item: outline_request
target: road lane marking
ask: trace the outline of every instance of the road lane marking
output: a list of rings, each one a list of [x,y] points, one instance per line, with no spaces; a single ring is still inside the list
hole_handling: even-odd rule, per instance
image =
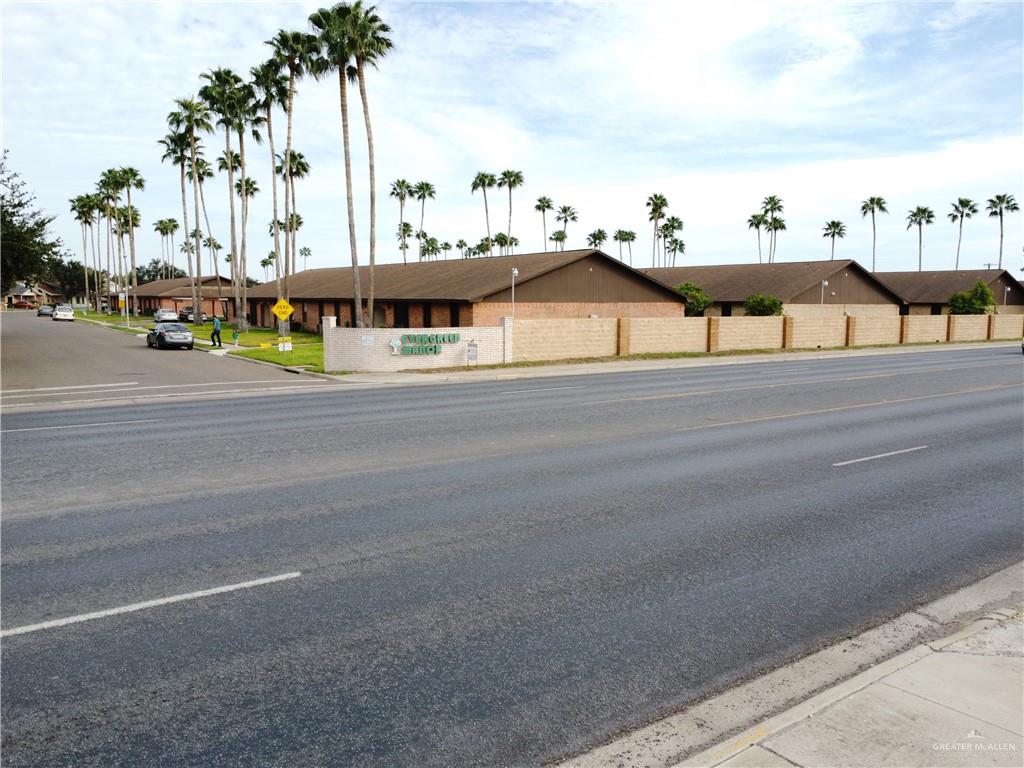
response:
[[[832,464],[833,467],[839,467],[888,457],[927,449],[929,446],[924,445],[915,447],[899,450],[884,453],[836,463]]]
[[[573,386],[567,386],[551,387],[527,389],[504,391],[497,393],[502,395],[509,394],[539,392],[585,388],[587,385],[575,385]]]
[[[22,403],[2,404],[2,408],[11,409],[38,406],[70,405],[83,403],[137,401],[147,403],[159,399],[184,398],[198,398],[212,395],[264,393],[292,390],[321,390],[325,387],[315,384],[304,384],[300,385],[243,389],[221,390],[198,392],[154,393],[143,393],[135,396],[128,394],[116,397],[94,398],[54,401],[35,401]],[[324,380],[324,384],[328,385],[331,383]]]
[[[1019,366],[1019,363],[993,363],[993,364],[920,369],[845,377],[791,381],[735,387],[726,387],[661,394],[607,399],[583,402],[579,404],[585,406],[618,403],[672,399],[729,392],[750,391],[804,385],[822,384],[885,378],[923,373],[959,370],[975,370],[981,368]]]
[[[4,390],[0,392],[0,396],[5,396],[16,393],[37,393],[51,391],[90,389],[135,385],[139,383],[135,381],[128,381],[126,382],[120,382],[103,384],[83,385],[72,385],[61,387],[54,387],[32,388]]]
[[[151,608],[255,587],[299,577],[302,572],[292,572],[274,576],[157,599],[131,604],[125,606],[62,618],[0,631],[0,638],[40,631],[122,614],[139,611]]]
[[[114,425],[148,423],[163,420],[159,418],[154,419],[146,419],[103,422],[39,427],[6,429],[0,430],[0,433],[53,430],[70,429]]]
[[[266,384],[281,383],[284,379],[269,380],[235,381],[167,385],[129,386],[139,382],[124,382],[125,388],[119,389],[105,389],[101,391],[75,393],[66,391],[52,392],[38,392],[34,391],[30,394],[22,394],[6,397],[8,400],[29,398],[37,396],[42,397],[55,397],[76,394],[88,395],[95,394],[108,394],[118,392],[137,392],[160,389],[179,389],[218,386],[230,386],[256,384]],[[107,388],[118,385],[102,385]],[[316,382],[329,383],[321,379]]]

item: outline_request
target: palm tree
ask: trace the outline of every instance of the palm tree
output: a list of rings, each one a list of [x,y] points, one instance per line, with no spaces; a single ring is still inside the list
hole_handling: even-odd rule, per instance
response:
[[[447,256],[448,252],[453,248],[449,241],[445,241],[440,244],[440,248],[444,255],[444,259],[447,260]]]
[[[361,102],[362,103],[368,154],[370,201],[369,199],[370,221],[368,312],[372,327],[373,320],[376,238],[376,210],[375,157],[372,126],[370,116],[366,85],[366,65],[376,68],[378,64],[393,48],[393,43],[387,36],[391,31],[376,12],[376,6],[364,6],[361,0],[355,0],[350,7],[347,26],[355,64]]]
[[[499,255],[505,255],[509,240],[508,234],[499,231],[498,233],[494,235],[493,241],[496,246],[498,246],[499,251]]]
[[[675,233],[681,231],[684,225],[681,219],[675,216],[672,216],[667,218],[661,228],[663,248],[663,253],[667,249],[668,241],[674,239]]]
[[[620,262],[623,261],[622,249],[622,245],[626,242],[626,231],[621,229],[617,229],[612,236],[612,240],[618,244],[619,250],[619,254]]]
[[[103,207],[103,200],[100,194],[90,193],[84,196],[90,212],[89,228],[93,229],[95,224],[94,236],[90,238],[90,247],[92,251],[93,259],[94,298],[97,314],[101,308],[101,303],[99,257],[101,232],[100,232]]]
[[[508,188],[509,204],[508,230],[507,235],[511,239],[512,203],[512,193],[513,189],[521,187],[524,182],[524,176],[521,171],[513,170],[505,170],[500,174],[497,184],[499,188]]]
[[[562,250],[564,250],[564,245],[567,239],[567,224],[571,222],[578,222],[578,213],[572,206],[564,205],[558,208],[555,218],[556,222],[561,222],[563,226],[562,232],[563,237],[554,241],[561,245]]]
[[[85,289],[85,305],[89,305],[88,247],[87,240],[91,240],[87,233],[87,228],[92,224],[92,208],[88,195],[80,195],[69,200],[70,210],[74,214],[75,220],[79,222],[82,233],[83,255],[83,265]]]
[[[1003,228],[1004,218],[1004,212],[1015,212],[1019,211],[1019,206],[1016,202],[1012,194],[999,194],[987,201],[987,208],[990,217],[998,217],[999,221],[1000,233],[999,255],[998,268],[1002,270],[1002,263],[1004,232]]]
[[[309,17],[310,24],[316,30],[319,37],[320,54],[312,59],[314,77],[320,77],[335,70],[338,74],[339,96],[341,118],[348,224],[349,244],[352,264],[354,305],[359,308],[355,313],[354,322],[356,327],[363,327],[362,298],[359,266],[358,262],[351,160],[351,149],[348,106],[348,82],[352,57],[352,47],[348,30],[349,5],[340,4],[318,10]]]
[[[670,236],[666,244],[668,253],[671,257],[671,266],[675,266],[676,256],[679,253],[685,253],[685,243],[680,239]]]
[[[759,264],[763,263],[761,243],[761,228],[767,228],[768,220],[768,215],[762,212],[758,212],[751,215],[748,221],[748,229],[755,229],[757,233],[758,252]]]
[[[767,223],[762,225],[769,234],[769,254],[768,263],[774,263],[775,250],[777,234],[780,228],[773,223],[779,214],[783,213],[784,209],[784,204],[780,197],[773,195],[765,197],[762,203],[762,212],[768,219]]]
[[[293,182],[290,167],[292,155],[292,143],[294,108],[294,99],[297,80],[305,75],[308,67],[319,49],[320,43],[315,36],[301,32],[280,30],[274,38],[266,42],[275,51],[273,56],[288,73],[288,83],[287,104],[285,108],[287,129],[284,156],[285,169],[284,218],[288,222],[291,211],[290,206],[290,187]],[[283,291],[282,295],[287,301],[290,297],[290,275],[294,268],[293,261],[296,255],[291,251],[290,238],[286,236],[285,245]],[[288,336],[291,322],[286,319],[279,323],[280,336]],[[282,287],[279,280],[279,294]],[[276,171],[276,162],[272,168]]]
[[[471,192],[482,191],[485,208],[485,216],[487,231],[487,243],[491,244],[491,238],[489,222],[489,211],[487,197],[487,189],[492,188],[497,184],[497,180],[494,174],[481,171],[476,174],[471,184]]]
[[[400,236],[400,247],[403,257],[403,263],[407,263],[406,254],[407,248],[407,244],[403,233],[405,224],[404,217],[404,206],[406,199],[412,195],[412,187],[406,179],[399,179],[391,183],[390,196],[398,200],[400,208],[399,226]]]
[[[178,110],[169,114],[168,122],[172,130],[185,133],[188,137],[190,162],[191,168],[196,168],[198,157],[196,132],[207,133],[212,131],[209,108],[200,101],[190,98],[175,100]],[[194,320],[195,324],[202,324],[201,293],[197,293],[196,285],[201,286],[201,246],[200,237],[195,235],[195,278],[192,289],[193,296]],[[198,224],[200,203],[198,180],[198,174],[192,174],[193,197],[195,219]]]
[[[607,234],[605,230],[601,229],[597,229],[587,236],[587,240],[588,244],[591,248],[600,249],[607,239]]]
[[[978,212],[978,207],[973,201],[967,198],[958,198],[957,202],[951,204],[951,211],[947,216],[949,220],[953,223],[959,222],[959,233],[955,265],[954,269],[959,269],[959,258],[962,239],[963,223],[965,219],[968,219]]]
[[[543,240],[545,253],[547,250],[547,245],[548,239],[546,229],[546,212],[553,210],[553,202],[550,197],[542,196],[537,199],[534,209],[542,215],[542,222],[544,239]]]
[[[125,191],[126,195],[127,206],[132,209],[131,194],[133,189],[141,191],[145,189],[145,181],[140,172],[133,167],[122,167],[117,171],[121,189]],[[134,227],[129,227],[128,234],[131,269],[131,281],[133,296],[133,313],[137,315],[139,310],[137,293],[138,285],[136,270],[136,253],[134,231]]]
[[[627,247],[629,256],[629,263],[632,267],[632,256],[631,249],[632,243],[636,241],[636,232],[628,230],[624,232],[624,238],[623,242],[627,243]]]
[[[193,175],[197,176],[202,213],[208,236],[212,237],[212,231],[205,202],[204,186],[205,181],[214,177],[212,165],[201,157],[196,160],[195,168],[189,166],[188,177],[192,181]],[[211,267],[217,281],[217,292],[218,306],[221,297],[220,292],[220,283],[219,268],[215,254],[211,253]]]
[[[162,160],[171,162],[179,167],[180,185],[184,232],[188,233],[189,229],[188,209],[186,194],[185,176],[190,144],[189,134],[179,130],[173,130],[159,141],[165,149]],[[190,249],[181,249],[187,256],[187,265],[193,298],[195,302],[195,279]],[[173,250],[173,235],[172,237],[172,252]],[[172,122],[169,116],[168,123]]]
[[[249,177],[244,180],[240,178],[235,182],[235,191],[240,199],[252,199],[260,191],[258,183],[254,178]],[[273,235],[273,230],[269,234]]]
[[[297,211],[297,205],[295,191],[295,180],[309,176],[310,166],[303,153],[292,150],[288,163],[279,155],[277,159],[279,164],[276,170],[283,180],[287,168],[290,175],[287,183],[290,188],[291,202],[291,209],[293,213]],[[295,272],[296,238],[296,230],[290,230],[291,239],[290,248],[293,257],[292,272]]]
[[[549,239],[556,244],[556,250],[564,250],[564,245],[567,239],[567,233],[563,230],[556,230]]]
[[[303,259],[303,270],[306,270],[308,267],[308,259],[312,254],[311,248],[305,246],[299,249],[299,254]]]
[[[430,182],[424,181],[420,181],[412,188],[412,192],[416,199],[421,202],[421,225],[418,231],[423,232],[424,219],[425,215],[425,203],[427,199],[435,199],[436,192],[435,188]],[[423,238],[419,238],[419,260],[423,260],[425,255],[423,249]]]
[[[652,267],[657,267],[657,248],[659,237],[659,227],[660,221],[668,207],[668,202],[666,197],[662,194],[654,193],[647,199],[646,204],[649,214],[649,221],[653,222],[652,265]]]
[[[401,222],[399,226],[396,230],[396,236],[399,241],[403,256],[403,263],[408,263],[405,257],[407,246],[407,238],[413,235],[413,230],[412,225],[407,222]]]
[[[468,243],[463,239],[460,238],[456,243],[455,246],[460,252],[460,258],[466,258],[466,251],[469,247]]]
[[[276,252],[271,251],[268,256],[260,260],[260,266],[264,268],[265,282],[269,282],[268,268],[273,265],[277,264],[278,260]]]
[[[846,229],[843,222],[837,220],[833,220],[826,223],[823,230],[823,237],[827,238],[831,238],[831,260],[834,260],[835,246],[835,242],[836,238],[844,238],[846,234]]]
[[[934,212],[929,207],[923,206],[919,206],[907,212],[907,227],[908,231],[912,226],[917,226],[919,231],[919,272],[922,271],[923,251],[923,226],[934,222]]]
[[[872,273],[876,268],[876,213],[888,213],[886,206],[886,202],[883,197],[873,196],[863,201],[860,208],[863,218],[870,213],[872,220]]]
[[[116,169],[109,169],[101,174],[100,180],[97,184],[97,191],[100,200],[102,217],[106,220],[106,259],[108,280],[112,278],[117,278],[116,282],[120,287],[121,283],[118,275],[113,271],[112,254],[114,245],[113,226],[114,215],[119,203],[119,193],[120,187]],[[108,300],[107,312],[109,315],[111,307]]]
[[[769,220],[768,227],[771,242],[769,263],[774,263],[777,250],[777,239],[778,233],[787,229],[785,221],[782,217],[777,216]]]

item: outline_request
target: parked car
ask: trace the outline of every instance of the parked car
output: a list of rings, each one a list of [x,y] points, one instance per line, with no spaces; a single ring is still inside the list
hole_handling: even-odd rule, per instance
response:
[[[187,306],[178,311],[177,320],[181,322],[194,322],[194,312],[193,307]],[[202,313],[201,322],[205,323],[207,319],[206,313]]]
[[[148,346],[160,349],[171,348],[183,348],[191,350],[194,346],[194,339],[192,334],[185,325],[178,323],[159,323],[147,333],[146,340]]]
[[[173,309],[162,308],[155,311],[154,318],[157,323],[166,322],[175,322],[179,319],[178,314]]]
[[[31,302],[22,301],[18,301],[9,306],[14,309],[30,309],[35,308],[35,304]]]
[[[37,316],[52,316],[54,311],[54,305],[45,304],[40,306],[37,310]]]
[[[74,321],[74,310],[68,305],[59,305],[53,309],[52,316],[53,321],[61,320]]]

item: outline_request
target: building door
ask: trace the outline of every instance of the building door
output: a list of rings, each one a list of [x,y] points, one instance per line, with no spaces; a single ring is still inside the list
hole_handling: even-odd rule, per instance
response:
[[[942,315],[942,304],[931,304],[931,315]]]
[[[459,308],[459,304],[455,303],[450,304],[450,327],[460,327]]]
[[[409,328],[409,307],[408,303],[401,302],[395,304],[394,313],[395,311],[395,327],[400,328]]]
[[[732,303],[723,303],[721,306],[721,317],[728,317],[732,316]]]
[[[423,306],[423,328],[429,328],[433,327],[432,321],[431,304],[426,302]]]

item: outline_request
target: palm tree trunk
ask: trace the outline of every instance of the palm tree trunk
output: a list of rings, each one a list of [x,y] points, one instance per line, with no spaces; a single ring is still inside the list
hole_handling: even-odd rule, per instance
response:
[[[247,310],[247,228],[249,209],[249,200],[247,179],[244,134],[244,126],[239,132],[239,168],[242,191],[241,200],[241,222],[240,255],[233,255],[233,263],[237,280],[235,288],[236,306],[236,329],[243,332],[249,329]]]
[[[294,67],[289,67],[289,80],[286,128],[286,144],[284,156],[284,211],[285,233],[285,254],[283,276],[283,296],[287,302],[290,298],[290,273],[294,256],[291,252],[291,241],[289,236],[290,220],[291,156],[293,125],[293,112],[296,74]],[[279,336],[285,337],[290,335],[290,317],[279,322]]]
[[[631,245],[632,241],[627,241],[627,247],[629,255],[629,262],[630,266],[632,266],[632,262]]]
[[[217,263],[218,257],[217,249],[210,247],[211,259],[211,263],[216,280],[216,295],[217,301],[215,307],[214,314],[216,315],[216,310],[220,308],[221,298],[219,267]],[[207,235],[212,242],[214,240],[205,203],[205,199],[203,183],[199,182],[198,187],[199,189],[204,219],[207,229]]]
[[[425,196],[421,201],[421,225],[419,229],[419,233],[417,238],[419,241],[419,260],[422,261],[424,257],[423,231],[425,215]]]
[[[998,269],[1002,270],[1003,244],[1004,239],[1003,222],[1003,213],[1002,209],[999,209],[1000,240],[999,249]]]
[[[829,259],[834,261],[835,237],[834,234],[831,239],[831,259]]]
[[[512,188],[511,183],[508,188],[509,206],[508,231],[507,235],[510,241],[512,236],[511,233],[512,211]]]
[[[363,110],[368,152],[369,175],[370,221],[368,308],[370,328],[374,325],[373,311],[375,288],[376,217],[375,157],[374,142],[365,81],[365,61],[360,58],[357,62],[357,74],[360,94]]]
[[[488,254],[493,256],[493,244],[491,240],[491,236],[489,224],[489,210],[486,191],[486,187],[482,187],[483,197],[485,205],[485,219],[487,231],[488,245]]]
[[[546,223],[546,211],[542,211],[542,219],[544,242],[544,252],[547,252],[548,248],[547,244]]]
[[[99,238],[100,234],[98,221],[95,233],[95,237],[91,237],[91,244],[93,255],[94,299],[97,315],[101,310],[101,303],[99,265],[100,265],[98,253],[99,249]],[[91,223],[89,228],[92,229]]]
[[[923,271],[922,270],[923,244],[923,226],[920,222],[918,225],[919,229],[919,272]]]
[[[761,241],[760,234],[760,229],[758,226],[756,229],[758,246],[758,250],[759,264],[763,264],[762,251]]]
[[[268,104],[266,111],[268,139],[271,161],[273,228],[275,255],[275,264],[276,290],[277,296],[281,299],[281,252],[277,181],[276,156],[274,145],[272,125],[272,107]],[[265,276],[268,274],[265,267]]]
[[[401,240],[401,248],[403,255],[403,264],[407,264],[406,239],[404,228],[404,203],[405,199],[404,195],[399,196],[400,210],[400,221],[399,232]]]
[[[193,174],[192,172],[193,202],[196,226],[194,234],[195,260],[195,279],[193,283],[193,300],[194,324],[202,324],[202,302],[201,233],[199,229],[200,201],[197,166],[197,154],[194,127],[190,131],[190,143]]]
[[[138,316],[139,312],[138,296],[137,295],[138,287],[137,272],[136,253],[134,233],[135,228],[132,219],[132,207],[130,193],[131,186],[129,184],[126,189],[128,210],[129,212],[129,227],[128,231],[131,268],[132,302],[132,306],[134,315]]]
[[[85,292],[85,304],[88,308],[89,302],[89,286],[88,263],[88,255],[86,225],[84,221],[81,222],[83,245],[83,265]]]
[[[230,246],[231,250],[230,275],[235,306],[236,322],[236,327],[240,327],[238,316],[239,296],[238,275],[240,259],[238,248],[234,180],[234,164],[231,152],[231,127],[225,126],[225,138],[229,199]]]
[[[872,272],[876,272],[876,227],[875,212],[873,208],[871,212],[872,214]]]
[[[961,214],[959,225],[959,232],[957,249],[956,254],[955,266],[955,270],[959,270],[959,258],[962,240],[963,217]]]
[[[653,233],[652,256],[652,267],[657,268],[657,261],[658,221],[655,217],[653,225]]]
[[[112,266],[112,257],[113,241],[112,224],[110,214],[110,210],[108,207],[106,216],[107,222],[106,256],[107,266],[107,277],[106,281],[107,295],[107,314],[111,314],[111,303],[109,293],[109,285],[113,275]]]
[[[358,263],[351,161],[351,151],[349,125],[347,87],[345,65],[339,67],[339,96],[342,126],[345,176],[350,250],[353,274],[353,294],[355,311],[352,319],[355,327],[363,328],[363,316],[360,271]],[[338,318],[339,324],[342,318]]]

